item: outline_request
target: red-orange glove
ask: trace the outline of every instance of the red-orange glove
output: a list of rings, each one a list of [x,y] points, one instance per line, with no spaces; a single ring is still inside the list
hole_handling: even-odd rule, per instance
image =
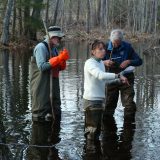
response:
[[[59,64],[60,70],[65,70],[66,66],[66,61],[63,61]]]
[[[60,62],[60,60],[58,56],[54,57],[53,57],[49,59],[49,62],[52,67],[56,67]]]
[[[49,59],[49,63],[50,63],[52,67],[57,67],[57,64],[58,66],[61,62],[65,63],[63,62],[69,59],[69,54],[68,50],[64,49],[63,51],[60,51],[59,55],[55,57],[53,57]]]
[[[69,51],[67,49],[63,49],[65,50],[61,51],[58,57],[60,58],[60,61],[65,61],[69,59]]]

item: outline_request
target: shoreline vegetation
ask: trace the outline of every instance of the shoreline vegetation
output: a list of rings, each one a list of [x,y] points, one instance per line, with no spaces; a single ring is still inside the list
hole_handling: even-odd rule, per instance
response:
[[[64,31],[65,35],[65,38],[62,40],[66,42],[71,41],[85,41],[89,43],[97,39],[101,40],[105,42],[109,39],[110,33],[111,30],[105,31],[99,31],[98,29],[94,29],[89,32],[88,34],[85,30],[72,30]],[[33,49],[36,44],[44,39],[45,34],[42,32],[37,32],[37,40],[31,40],[24,37],[19,38],[12,40],[14,39],[11,39],[8,45],[6,45],[0,44],[0,49],[7,49],[11,50],[24,49],[22,48],[29,49]],[[129,41],[133,43],[147,41],[152,41],[160,39],[158,37],[160,36],[146,33],[133,33],[125,31],[124,32],[124,36],[125,40]]]
[[[8,48],[12,49],[21,48],[31,48],[35,46],[39,41],[43,40],[45,34],[44,29],[44,23],[47,27],[52,26],[60,26],[65,34],[66,34],[65,41],[86,41],[91,42],[97,39],[105,41],[109,38],[110,33],[112,29],[118,28],[123,30],[125,34],[125,39],[133,43],[138,41],[142,41],[149,40],[153,41],[159,38],[158,35],[160,35],[160,0],[146,0],[148,1],[140,0],[91,0],[57,0],[53,1],[49,0],[2,0],[0,7],[0,48]]]

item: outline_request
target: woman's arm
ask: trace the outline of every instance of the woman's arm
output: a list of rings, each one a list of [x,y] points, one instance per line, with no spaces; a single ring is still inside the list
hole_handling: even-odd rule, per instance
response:
[[[100,80],[114,80],[116,78],[116,74],[114,73],[107,73],[103,71],[95,65],[95,64],[88,61],[85,65],[85,68],[91,75]]]

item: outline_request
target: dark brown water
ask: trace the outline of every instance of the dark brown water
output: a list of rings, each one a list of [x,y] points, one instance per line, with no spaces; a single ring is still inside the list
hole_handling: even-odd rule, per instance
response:
[[[114,160],[118,158],[123,160],[127,159],[142,160],[160,160],[160,153],[160,101],[160,49],[157,53],[153,50],[146,54],[140,54],[144,61],[144,65],[136,69],[135,89],[136,93],[135,100],[137,104],[137,110],[135,123],[127,126],[123,124],[123,108],[119,102],[115,115],[115,120],[111,121],[111,128],[112,134],[106,135],[107,139],[102,139],[101,143],[97,144],[97,154],[86,156],[88,154],[84,154],[85,140],[83,135],[84,129],[84,117],[82,104],[83,86],[83,65],[89,54],[88,51],[88,45],[85,43],[75,43],[77,42],[65,44],[71,53],[71,58],[68,63],[67,70],[63,71],[60,76],[61,95],[62,103],[62,119],[60,129],[58,124],[54,125],[47,123],[32,123],[31,118],[31,104],[29,90],[29,63],[31,54],[27,51],[17,52],[9,52],[6,50],[0,50],[0,145],[0,159],[29,160],[55,160],[59,159],[66,160],[79,160],[83,159],[100,160],[108,160],[106,159]],[[143,52],[145,45],[136,44],[135,47],[138,52]]]

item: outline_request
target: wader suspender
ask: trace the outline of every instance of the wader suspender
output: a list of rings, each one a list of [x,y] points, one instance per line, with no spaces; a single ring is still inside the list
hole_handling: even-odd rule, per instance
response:
[[[49,48],[47,42],[43,41],[40,43],[43,43],[46,47],[48,51],[49,54]],[[54,56],[58,56],[58,52],[56,48],[55,48],[53,57]]]
[[[49,48],[47,42],[43,41],[40,43],[43,43],[46,47],[49,54]]]
[[[53,87],[52,83],[52,79],[51,70],[50,72],[50,98],[52,113],[53,118],[55,121],[55,112],[53,104],[53,100],[52,97],[53,99],[52,90],[52,85]],[[46,47],[48,51],[49,55],[50,53],[50,59],[52,55],[51,51],[51,47],[50,49],[47,43],[48,42],[43,41],[40,43],[43,43]],[[55,56],[54,54],[53,57]]]

